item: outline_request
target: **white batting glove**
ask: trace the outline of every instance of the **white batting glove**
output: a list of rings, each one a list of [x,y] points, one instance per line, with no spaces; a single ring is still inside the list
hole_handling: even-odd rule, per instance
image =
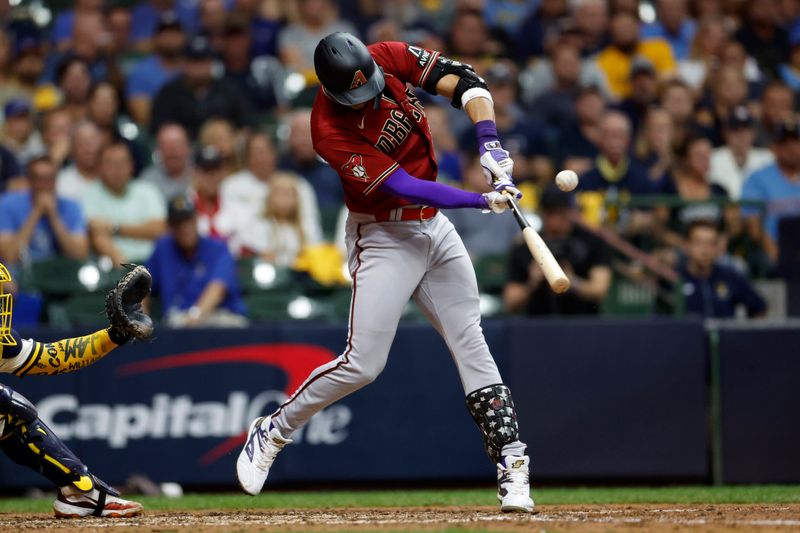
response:
[[[482,194],[487,204],[488,209],[483,211],[486,212],[490,211],[500,214],[510,207],[509,203],[512,197],[505,193],[494,191]]]
[[[498,141],[485,143],[487,150],[480,156],[480,161],[484,175],[488,184],[497,192],[509,191],[517,200],[522,196],[520,192],[514,185],[512,178],[514,163],[510,157],[509,152],[501,148]]]

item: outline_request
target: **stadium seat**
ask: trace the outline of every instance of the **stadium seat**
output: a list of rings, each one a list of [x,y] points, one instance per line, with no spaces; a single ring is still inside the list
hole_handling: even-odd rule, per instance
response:
[[[105,271],[92,261],[85,262],[73,259],[60,257],[47,260],[34,262],[28,271],[22,275],[22,284],[26,290],[34,290],[48,296],[65,296],[89,293],[96,291],[103,291],[113,287],[120,274],[121,270]]]
[[[507,279],[507,254],[499,255],[487,255],[479,257],[474,260],[474,266],[479,287],[481,291],[491,294],[500,294]]]
[[[329,304],[322,299],[310,298],[293,290],[271,290],[257,292],[246,296],[245,301],[248,311],[248,317],[254,321],[307,320],[317,320],[329,317],[331,313]]]
[[[601,305],[601,314],[607,316],[648,316],[653,312],[655,296],[650,288],[621,277],[615,274],[612,280],[611,286],[607,295]]]
[[[95,292],[75,295],[61,301],[55,301],[48,303],[47,308],[48,317],[51,324],[64,327],[75,326],[103,326],[108,324],[104,310],[105,293]]]
[[[243,293],[247,294],[262,290],[285,289],[292,285],[292,271],[286,268],[278,267],[266,262],[259,258],[244,258],[237,261],[237,271],[238,277]]]

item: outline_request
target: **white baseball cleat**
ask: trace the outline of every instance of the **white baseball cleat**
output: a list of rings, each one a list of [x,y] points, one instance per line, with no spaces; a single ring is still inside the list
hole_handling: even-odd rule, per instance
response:
[[[260,493],[269,474],[269,470],[277,455],[285,446],[293,441],[283,438],[276,428],[269,429],[271,417],[260,417],[253,421],[249,428],[246,443],[237,460],[237,475],[240,486],[246,493],[254,496]]]
[[[138,516],[143,513],[143,507],[140,503],[127,500],[106,493],[104,497],[96,488],[88,493],[81,492],[70,486],[60,488],[59,494],[53,505],[55,516],[59,518],[78,518],[92,516],[107,518],[125,518]]]
[[[497,466],[498,490],[497,496],[501,503],[501,512],[532,512],[535,504],[530,496],[529,471],[529,456],[504,456]]]

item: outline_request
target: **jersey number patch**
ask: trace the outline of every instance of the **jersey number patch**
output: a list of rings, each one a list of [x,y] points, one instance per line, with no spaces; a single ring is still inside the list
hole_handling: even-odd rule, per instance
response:
[[[369,181],[369,178],[367,174],[366,169],[363,164],[362,156],[357,154],[353,154],[348,161],[342,167],[343,172],[360,180]]]

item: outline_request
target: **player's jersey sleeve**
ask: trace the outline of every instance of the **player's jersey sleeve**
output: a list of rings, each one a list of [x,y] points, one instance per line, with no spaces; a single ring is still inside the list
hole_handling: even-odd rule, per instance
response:
[[[378,65],[383,67],[384,71],[395,76],[402,81],[421,88],[430,73],[440,54],[438,51],[434,51],[414,46],[401,42],[381,42],[368,46],[369,50]]]
[[[317,153],[334,169],[338,172],[342,180],[344,187],[352,192],[360,192],[367,196],[375,191],[393,172],[399,168],[399,164],[385,154],[363,140],[339,135],[326,138],[315,146]]]
[[[40,354],[42,348],[41,344],[29,339],[22,339],[16,331],[12,329],[11,333],[16,342],[16,345],[6,345],[0,346],[0,373],[12,373],[19,376],[23,374],[33,365]]]

